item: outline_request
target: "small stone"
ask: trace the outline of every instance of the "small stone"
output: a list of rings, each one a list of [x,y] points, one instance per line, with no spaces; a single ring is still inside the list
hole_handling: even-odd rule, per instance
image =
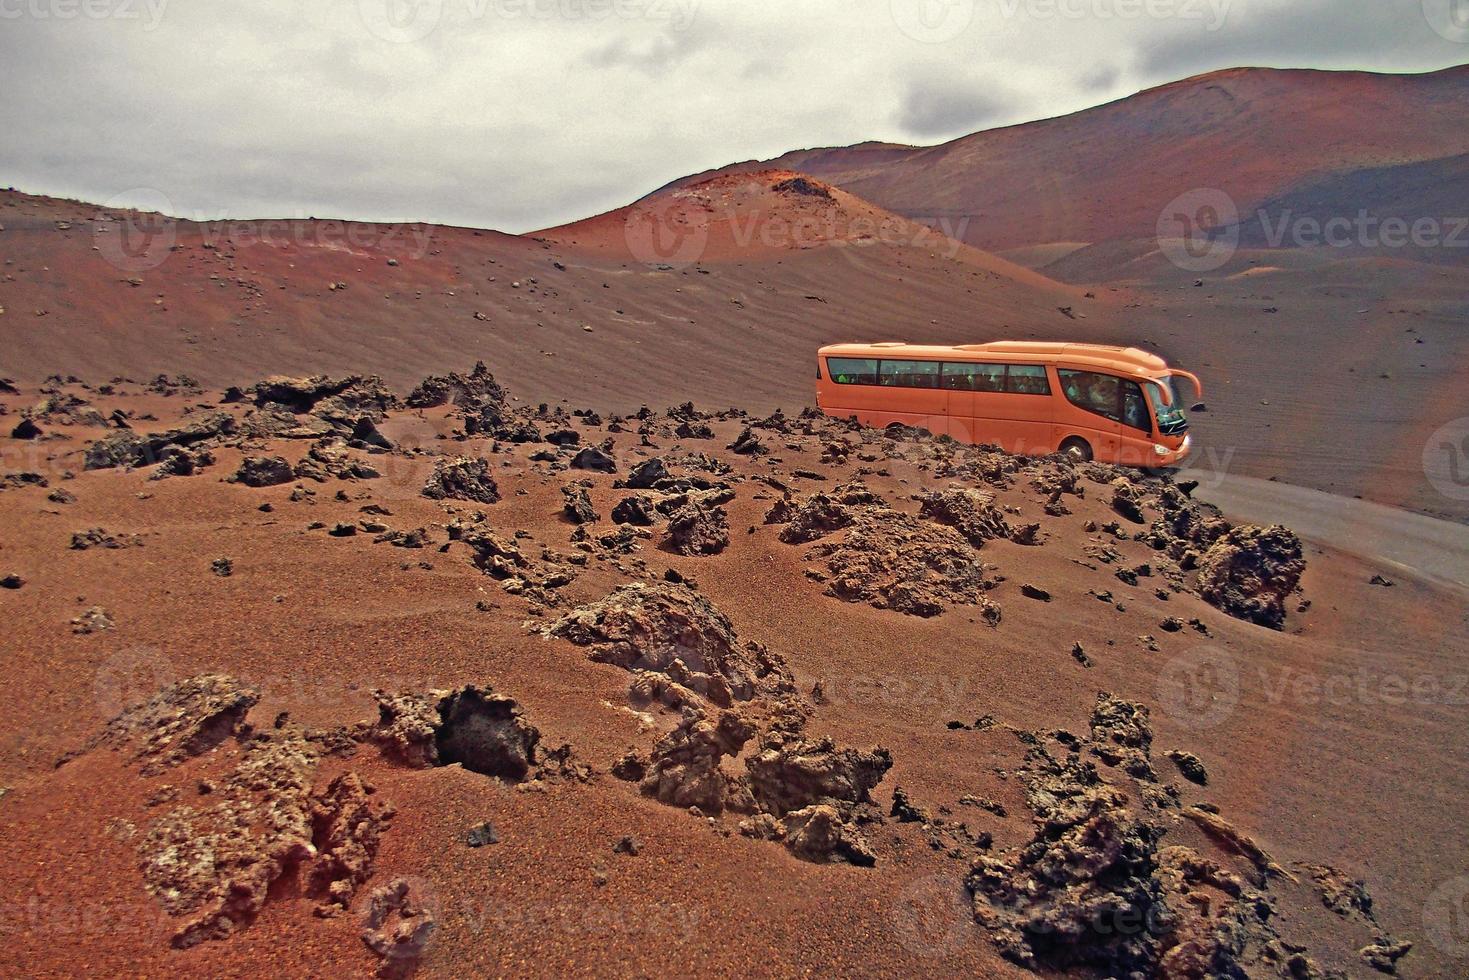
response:
[[[1168,751],[1168,756],[1176,765],[1183,776],[1190,781],[1198,785],[1207,785],[1208,779],[1207,772],[1201,760],[1194,754],[1178,750]]]
[[[500,837],[492,822],[486,821],[471,828],[466,835],[466,842],[469,847],[476,848],[491,844],[496,844],[500,842]]]

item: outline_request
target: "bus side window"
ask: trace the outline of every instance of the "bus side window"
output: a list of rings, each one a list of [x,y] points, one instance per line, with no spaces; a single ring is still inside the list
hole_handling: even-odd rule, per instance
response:
[[[1115,421],[1120,421],[1118,384],[1121,379],[1103,373],[1064,369],[1059,369],[1058,373],[1065,396],[1070,403],[1082,409]]]
[[[1125,380],[1121,382],[1122,402],[1122,421],[1128,426],[1150,433],[1152,429],[1151,419],[1143,393],[1137,383]]]
[[[838,384],[877,384],[878,363],[876,359],[848,358],[833,358],[828,358],[827,365],[828,372],[833,381]]]
[[[1013,393],[1049,395],[1050,389],[1044,365],[1022,365],[1012,364],[1008,366],[1006,390]]]

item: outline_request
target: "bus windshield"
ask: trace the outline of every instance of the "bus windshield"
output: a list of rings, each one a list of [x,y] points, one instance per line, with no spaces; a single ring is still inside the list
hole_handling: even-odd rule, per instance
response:
[[[1145,381],[1142,385],[1154,412],[1160,432],[1166,434],[1173,434],[1187,429],[1187,419],[1180,406],[1181,400],[1177,391],[1171,383],[1171,379]],[[1164,383],[1169,385],[1167,391],[1163,387]]]

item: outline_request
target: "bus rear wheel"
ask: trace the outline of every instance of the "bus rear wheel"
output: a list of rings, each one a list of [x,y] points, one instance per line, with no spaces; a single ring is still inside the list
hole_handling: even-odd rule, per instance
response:
[[[1078,463],[1092,461],[1093,453],[1089,444],[1083,439],[1076,437],[1072,437],[1063,441],[1059,448],[1059,452],[1068,457],[1074,462]]]

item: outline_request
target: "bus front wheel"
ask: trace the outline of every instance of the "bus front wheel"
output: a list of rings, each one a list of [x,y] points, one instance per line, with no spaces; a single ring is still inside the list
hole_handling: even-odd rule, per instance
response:
[[[1078,463],[1091,461],[1093,457],[1092,449],[1086,441],[1077,437],[1072,437],[1063,441],[1058,450],[1073,461]]]

